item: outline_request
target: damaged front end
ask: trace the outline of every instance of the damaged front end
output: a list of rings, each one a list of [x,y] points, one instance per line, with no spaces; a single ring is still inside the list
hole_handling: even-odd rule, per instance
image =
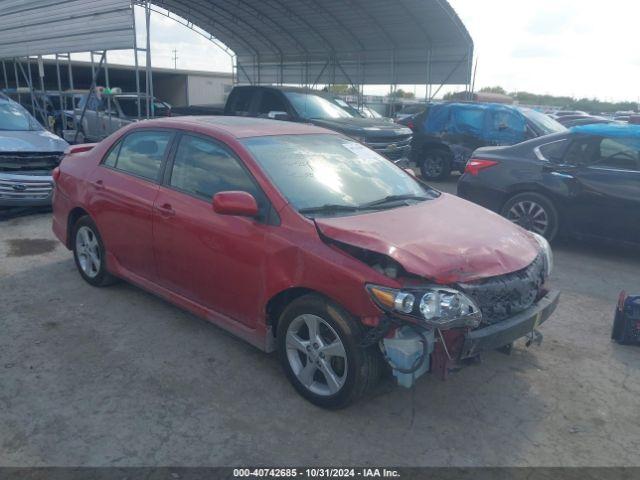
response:
[[[520,270],[471,282],[460,282],[443,285],[427,282],[423,279],[407,273],[396,261],[383,255],[347,247],[348,251],[367,263],[377,271],[401,283],[402,287],[397,288],[368,284],[366,290],[373,300],[385,313],[378,326],[370,331],[363,343],[365,347],[378,344],[399,385],[410,388],[416,379],[428,371],[446,379],[449,372],[470,361],[478,361],[480,352],[501,348],[508,349],[518,338],[529,337],[528,345],[534,340],[539,342],[543,336],[536,329],[555,311],[560,293],[548,291],[545,284],[554,263],[546,241],[535,238],[540,246],[540,253],[529,265]]]

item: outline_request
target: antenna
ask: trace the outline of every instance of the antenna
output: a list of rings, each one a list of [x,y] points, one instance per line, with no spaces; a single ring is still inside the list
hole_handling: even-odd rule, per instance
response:
[[[179,57],[177,55],[177,49],[172,49],[173,55],[174,69],[177,69],[177,60]]]

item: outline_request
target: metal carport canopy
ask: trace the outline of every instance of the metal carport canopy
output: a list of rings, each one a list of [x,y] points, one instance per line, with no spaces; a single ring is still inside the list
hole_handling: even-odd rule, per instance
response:
[[[329,83],[376,84],[466,84],[470,83],[473,42],[467,30],[451,6],[444,0],[154,0],[154,4],[182,17],[227,45],[236,55],[237,78],[239,82],[301,84]]]

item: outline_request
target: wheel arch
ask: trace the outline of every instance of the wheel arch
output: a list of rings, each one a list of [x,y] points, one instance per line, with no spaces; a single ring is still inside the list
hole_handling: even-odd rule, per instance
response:
[[[268,300],[265,307],[266,323],[271,329],[273,336],[277,336],[278,321],[285,308],[293,301],[305,295],[312,294],[316,295],[339,306],[346,311],[348,311],[342,305],[323,292],[307,287],[290,287],[275,294]]]
[[[523,185],[518,188],[513,188],[505,193],[499,213],[501,214],[507,203],[517,196],[523,194],[533,194],[541,196],[548,201],[555,210],[558,225],[557,228],[557,234],[564,235],[569,227],[567,223],[567,215],[562,202],[552,193],[535,185]]]
[[[431,140],[432,141],[427,141],[422,144],[420,153],[424,156],[427,152],[435,150],[441,151],[446,153],[451,156],[453,156],[453,152],[448,144]]]
[[[86,210],[81,207],[74,207],[69,213],[67,219],[67,227],[66,244],[67,248],[72,249],[73,247],[73,228],[75,224],[81,217],[86,216],[90,216]]]

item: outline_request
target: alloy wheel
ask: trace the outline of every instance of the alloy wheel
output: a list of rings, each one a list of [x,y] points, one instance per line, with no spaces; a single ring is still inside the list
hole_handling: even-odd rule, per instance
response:
[[[86,226],[82,226],[77,230],[75,242],[75,249],[80,267],[85,275],[90,278],[94,278],[100,273],[101,261],[100,247],[95,232],[90,228]]]
[[[430,178],[436,178],[443,174],[444,166],[444,160],[442,156],[437,155],[435,156],[428,156],[425,160],[425,170]]]
[[[312,314],[303,314],[295,318],[290,324],[286,333],[286,353],[289,364],[295,376],[306,389],[313,393],[323,396],[329,396],[338,393],[345,384],[348,369],[346,350],[338,334],[330,324],[320,317]]]
[[[528,230],[544,236],[546,234],[549,227],[549,218],[547,213],[543,206],[532,200],[523,200],[514,204],[507,213],[506,217],[511,221]]]

